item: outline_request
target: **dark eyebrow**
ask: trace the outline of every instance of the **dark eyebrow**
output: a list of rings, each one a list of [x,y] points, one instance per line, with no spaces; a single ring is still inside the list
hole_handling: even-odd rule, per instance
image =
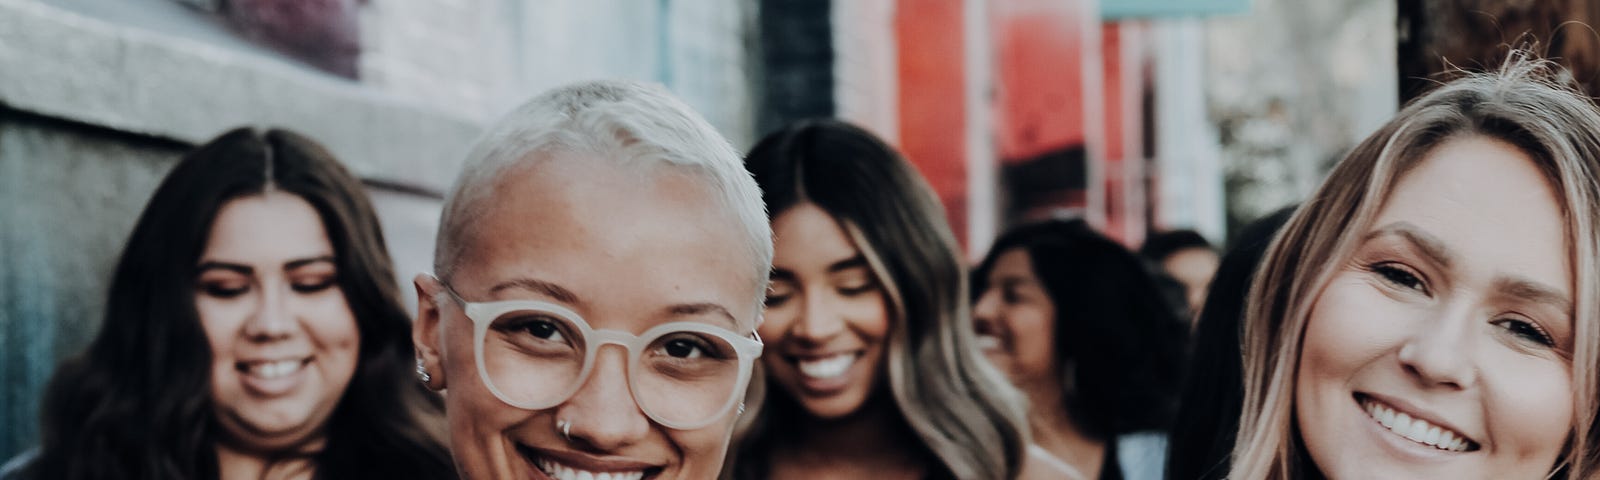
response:
[[[541,294],[552,298],[559,302],[571,305],[582,305],[581,300],[572,292],[556,284],[531,278],[518,278],[496,284],[490,290],[490,294],[494,295],[504,290],[513,289],[523,290]]]
[[[323,255],[325,256],[312,257],[293,260],[284,263],[284,270],[294,270],[307,265],[324,262],[329,263],[334,263],[334,257],[330,255]]]
[[[1450,268],[1455,257],[1439,238],[1425,232],[1415,225],[1404,221],[1389,224],[1370,232],[1364,237],[1363,241],[1387,235],[1395,235],[1403,238],[1413,245],[1432,261],[1446,269]]]
[[[706,302],[697,303],[678,304],[667,307],[667,312],[673,316],[689,316],[710,315],[720,317],[726,319],[730,330],[737,330],[737,321],[727,309],[717,304]]]
[[[826,270],[830,273],[835,273],[849,269],[868,266],[864,257],[859,253],[851,257],[843,260],[832,263]]]
[[[1545,284],[1528,279],[1514,276],[1499,276],[1493,283],[1494,288],[1510,296],[1538,304],[1552,305],[1558,308],[1564,313],[1572,311],[1572,299],[1558,289]]]
[[[203,273],[212,269],[229,271],[248,276],[253,274],[253,268],[247,265],[215,261],[204,261],[198,267],[198,272]]]

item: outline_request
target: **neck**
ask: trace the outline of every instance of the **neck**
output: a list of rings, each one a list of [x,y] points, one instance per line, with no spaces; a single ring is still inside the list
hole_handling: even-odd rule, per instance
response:
[[[1030,407],[1029,413],[1033,442],[1060,459],[1072,465],[1089,478],[1097,478],[1102,465],[1106,441],[1089,435],[1072,417],[1066,407],[1066,397],[1060,375],[1052,373],[1030,379],[1019,379],[1018,386],[1028,398]]]
[[[237,447],[226,442],[219,442],[216,448],[220,480],[310,480],[315,470],[312,458],[316,449],[300,449],[297,453],[256,451]],[[320,448],[320,440],[315,447]]]
[[[920,445],[915,433],[900,416],[897,407],[886,390],[871,397],[857,412],[838,419],[820,420],[803,414],[791,416],[792,420],[779,427],[790,432],[780,435],[775,455],[795,460],[864,465],[916,465],[922,454],[911,446]]]

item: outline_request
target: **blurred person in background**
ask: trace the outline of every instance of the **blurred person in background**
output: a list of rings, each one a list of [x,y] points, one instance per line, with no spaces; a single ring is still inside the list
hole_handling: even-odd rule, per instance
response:
[[[444,392],[452,451],[461,477],[477,479],[711,479],[720,472],[750,376],[763,345],[755,335],[772,255],[771,235],[756,187],[733,148],[702,117],[660,87],[623,81],[591,81],[554,89],[531,100],[499,121],[472,148],[443,208],[433,274],[415,277],[420,309],[414,332],[422,383]]]
[[[195,479],[454,478],[442,439],[441,400],[410,380],[413,347],[379,222],[361,184],[318,144],[289,131],[240,129],[225,133],[184,157],[161,183],[136,224],[114,271],[101,330],[87,350],[60,365],[45,393],[41,444],[32,457],[19,460],[5,479]]]
[[[1034,443],[1092,479],[1160,479],[1165,461],[1165,430],[1173,414],[1187,329],[1168,304],[1142,260],[1121,245],[1092,230],[1085,222],[1075,220],[1046,222],[1018,227],[1000,236],[974,274],[976,330],[983,353],[1028,396]]]
[[[1235,440],[1243,395],[1240,335],[1245,298],[1252,278],[1269,243],[1295,210],[1291,205],[1245,227],[1222,259],[1196,323],[1184,384],[1170,435],[1166,477],[1175,480],[1222,480],[1228,472],[1228,458]]]
[[[1208,287],[1218,267],[1220,260],[1218,252],[1202,235],[1192,230],[1173,230],[1148,236],[1138,252],[1144,257],[1159,266],[1164,273],[1183,285],[1186,307],[1191,319],[1202,310]]]
[[[764,402],[741,436],[733,477],[743,479],[965,479],[1074,478],[1071,473],[1057,473],[1029,458],[1022,398],[977,354],[966,305],[965,276],[953,234],[930,187],[896,151],[865,130],[831,119],[795,123],[764,138],[747,156],[746,165],[763,189],[763,198],[772,214],[775,252],[764,322],[759,330],[768,347],[762,358],[765,382]]]
[[[1499,71],[1470,75],[1446,84],[1415,100],[1349,154],[1291,219],[1269,248],[1248,297],[1243,335],[1245,398],[1229,478],[1491,478],[1495,479],[1594,478],[1600,470],[1600,431],[1595,430],[1600,380],[1600,271],[1596,222],[1600,217],[1600,113],[1590,99],[1557,80],[1564,77],[1557,68],[1516,51]]]

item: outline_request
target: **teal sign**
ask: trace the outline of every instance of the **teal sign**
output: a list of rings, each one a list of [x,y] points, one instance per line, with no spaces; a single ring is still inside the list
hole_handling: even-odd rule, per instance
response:
[[[1250,0],[1101,0],[1100,5],[1102,19],[1111,20],[1164,17],[1222,15],[1247,13],[1250,6]]]

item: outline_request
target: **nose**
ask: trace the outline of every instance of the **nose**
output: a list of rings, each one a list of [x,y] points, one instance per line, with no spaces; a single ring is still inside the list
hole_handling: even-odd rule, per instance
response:
[[[813,343],[824,343],[828,340],[842,333],[845,329],[845,321],[834,307],[835,300],[824,294],[814,293],[807,293],[803,305],[804,310],[800,315],[800,319],[791,330],[790,335],[801,340]]]
[[[1398,353],[1399,362],[1408,373],[1426,388],[1443,388],[1459,390],[1472,387],[1476,380],[1476,370],[1473,364],[1470,336],[1474,322],[1469,312],[1457,312],[1435,322],[1418,322],[1419,327],[1406,338]]]
[[[626,351],[619,346],[611,345],[617,348],[601,348],[596,354],[595,363],[584,384],[571,398],[556,408],[557,420],[569,423],[567,436],[577,449],[599,453],[615,451],[644,439],[650,429],[650,423],[632,396],[626,370]]]
[[[245,323],[243,332],[246,337],[252,340],[262,342],[277,340],[286,338],[293,333],[295,321],[287,303],[289,299],[284,286],[264,283],[258,290],[261,294],[257,307]]]
[[[976,303],[973,306],[973,313],[974,319],[982,323],[992,323],[996,321],[999,315],[1000,307],[1000,295],[993,289],[986,289],[978,298]]]

